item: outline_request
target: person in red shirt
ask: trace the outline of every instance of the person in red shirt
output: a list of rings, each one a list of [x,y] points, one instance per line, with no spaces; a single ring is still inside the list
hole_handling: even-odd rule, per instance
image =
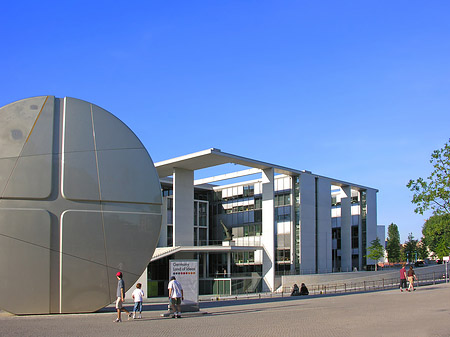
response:
[[[407,288],[406,278],[406,274],[405,263],[403,263],[400,272],[400,288],[401,292],[403,292],[403,288]]]

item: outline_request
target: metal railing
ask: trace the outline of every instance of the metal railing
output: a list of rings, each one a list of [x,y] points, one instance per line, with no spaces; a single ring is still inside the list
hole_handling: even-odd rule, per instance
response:
[[[393,278],[382,278],[375,280],[368,280],[354,281],[350,280],[346,282],[342,281],[341,282],[313,285],[307,285],[310,295],[333,294],[352,292],[375,291],[399,288],[400,284],[399,277]],[[418,287],[428,285],[446,282],[446,277],[445,272],[434,272],[430,273],[417,275],[417,279],[414,284]],[[282,296],[291,293],[291,286],[283,286],[280,292]]]

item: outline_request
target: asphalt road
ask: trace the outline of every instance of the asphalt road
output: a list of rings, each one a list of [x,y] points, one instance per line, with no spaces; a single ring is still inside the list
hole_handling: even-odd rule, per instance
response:
[[[58,315],[14,316],[4,313],[0,313],[0,336],[131,336],[240,336],[368,336],[450,336],[450,283],[417,288],[417,291],[409,293],[396,290],[329,296],[288,297],[259,300],[248,300],[201,303],[201,313],[187,314],[181,319],[161,318],[161,305],[147,304],[141,320],[125,320],[121,323],[113,323],[115,315],[111,308],[92,314]]]

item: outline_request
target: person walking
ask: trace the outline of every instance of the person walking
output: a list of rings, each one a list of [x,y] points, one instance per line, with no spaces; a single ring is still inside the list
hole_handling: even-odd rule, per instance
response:
[[[169,299],[174,315],[172,318],[181,318],[181,301],[184,300],[184,293],[183,289],[181,285],[176,279],[174,276],[172,276],[168,285],[169,295]]]
[[[117,294],[116,306],[117,314],[117,319],[113,321],[117,323],[122,321],[121,320],[121,311],[127,312],[128,316],[128,320],[131,316],[131,313],[126,309],[123,306],[123,304],[125,296],[125,285],[122,272],[117,272],[116,277],[118,279]]]
[[[414,279],[418,280],[417,279],[417,278],[414,271],[412,266],[410,266],[408,271],[407,273],[409,285],[408,290],[409,293],[411,290],[415,291],[414,284]]]
[[[133,319],[137,318],[141,319],[142,317],[141,313],[142,311],[142,305],[144,296],[144,292],[141,288],[141,283],[137,283],[136,285],[136,289],[133,291],[132,296],[133,299],[135,304],[134,306],[133,313]],[[139,315],[137,316],[136,317],[138,311]]]
[[[400,289],[402,293],[404,287],[406,291],[407,290],[406,273],[405,263],[403,263],[400,272]]]

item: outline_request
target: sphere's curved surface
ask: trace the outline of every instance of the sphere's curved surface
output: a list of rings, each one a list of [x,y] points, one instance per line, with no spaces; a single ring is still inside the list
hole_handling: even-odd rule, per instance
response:
[[[141,142],[127,126],[107,111],[85,101],[67,97],[60,99],[49,95],[21,100],[0,108],[0,269],[2,273],[0,284],[0,307],[8,312],[25,314],[92,312],[112,302],[116,297],[117,280],[115,276],[117,271],[123,271],[126,286],[131,286],[143,272],[151,258],[157,243],[161,226],[161,191],[158,175],[151,159]]]

